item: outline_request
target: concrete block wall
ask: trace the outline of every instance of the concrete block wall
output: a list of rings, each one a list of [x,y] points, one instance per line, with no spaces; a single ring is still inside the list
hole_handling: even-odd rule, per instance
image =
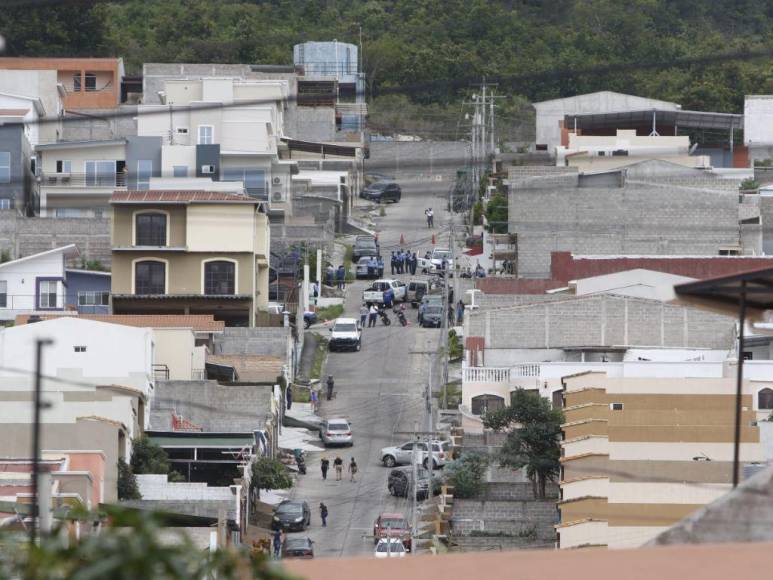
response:
[[[455,536],[453,539],[453,545],[456,550],[462,552],[473,552],[497,550],[501,551],[505,550],[524,549],[550,549],[554,547],[538,539],[496,536]]]
[[[285,358],[288,353],[288,344],[291,334],[291,329],[283,327],[262,327],[252,328],[226,327],[222,335],[215,336],[214,349],[214,354],[223,355],[240,355],[244,354],[255,355],[267,355]]]
[[[526,501],[535,500],[533,490],[532,482],[487,482],[481,499],[488,501]],[[559,489],[557,484],[548,484],[546,487],[546,497],[550,499],[557,499],[559,494]]]
[[[555,502],[550,500],[542,501],[487,501],[454,499],[453,513],[451,519],[451,527],[455,535],[467,535],[474,530],[482,530],[494,533],[505,533],[515,535],[527,533],[532,528],[536,529],[537,538],[543,541],[550,541],[555,538],[555,531],[553,527],[558,521],[557,510]]]
[[[737,192],[690,188],[632,185],[619,188],[579,188],[568,185],[544,187],[531,182],[511,183],[509,202],[509,231],[518,234],[519,276],[529,278],[546,278],[550,276],[550,252],[555,251],[570,251],[577,254],[626,255],[717,255],[720,247],[740,244]]]
[[[111,265],[110,218],[29,218],[18,216],[14,210],[1,210],[0,215],[0,250],[5,249],[9,250],[13,259],[29,255],[73,243],[77,245],[82,257],[99,260],[106,266]]]
[[[182,482],[169,482],[167,474],[137,474],[136,478],[142,498],[146,500],[181,500],[200,501],[204,500],[225,501],[231,500],[235,497],[229,487],[208,487],[206,483]]]

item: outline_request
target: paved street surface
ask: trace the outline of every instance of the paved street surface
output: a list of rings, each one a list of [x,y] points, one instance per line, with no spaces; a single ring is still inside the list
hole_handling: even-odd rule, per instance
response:
[[[411,519],[412,499],[392,497],[387,490],[388,469],[380,463],[380,448],[406,442],[415,428],[424,429],[424,391],[428,375],[429,353],[436,351],[440,335],[438,329],[420,329],[416,323],[416,310],[407,309],[410,326],[401,327],[394,316],[392,326],[385,327],[379,322],[377,327],[364,330],[361,352],[330,353],[326,371],[335,377],[336,397],[332,402],[322,401],[320,414],[324,417],[346,417],[352,421],[355,445],[351,448],[332,448],[324,452],[309,453],[307,457],[308,474],[300,477],[297,485],[292,491],[292,497],[307,500],[312,510],[312,525],[305,533],[314,540],[317,557],[367,555],[373,552],[372,524],[381,511],[400,512]],[[447,221],[444,198],[434,196],[447,193],[449,182],[432,183],[433,189],[422,184],[400,182],[403,187],[402,202],[387,207],[387,216],[376,220],[386,268],[385,276],[389,276],[389,255],[402,234],[411,250],[423,252],[430,247],[431,231],[426,228],[424,209],[430,205],[435,211],[435,233],[440,232]],[[335,481],[332,461],[338,453],[346,464],[354,456],[360,468],[356,482],[351,482],[345,470],[343,481]],[[350,286],[346,293],[345,316],[358,316],[362,291],[367,284],[363,281]],[[324,453],[332,462],[327,481],[322,480],[318,462]],[[318,510],[320,501],[324,501],[329,509],[328,528],[322,528]],[[437,242],[448,242],[445,233]]]

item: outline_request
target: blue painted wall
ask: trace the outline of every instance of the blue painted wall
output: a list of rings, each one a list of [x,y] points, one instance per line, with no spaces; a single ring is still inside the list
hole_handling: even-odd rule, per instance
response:
[[[77,308],[80,313],[87,314],[110,314],[110,306],[78,306],[78,292],[110,292],[111,286],[111,277],[109,273],[95,273],[87,271],[66,270],[66,305],[67,309]]]

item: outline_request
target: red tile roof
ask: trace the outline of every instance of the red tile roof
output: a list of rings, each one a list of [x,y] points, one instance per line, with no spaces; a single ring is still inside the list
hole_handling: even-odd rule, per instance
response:
[[[40,315],[41,320],[48,320],[66,316],[109,323],[145,328],[191,328],[195,331],[202,332],[220,332],[224,330],[225,325],[223,321],[216,321],[212,315],[96,315],[92,314],[70,315],[52,315]],[[30,315],[16,315],[15,325],[27,324]]]
[[[215,202],[221,201],[247,203],[258,203],[258,201],[246,195],[236,193],[217,191],[191,190],[149,190],[145,191],[116,191],[112,194],[111,203],[151,203],[155,202],[172,203]]]
[[[0,109],[0,116],[22,116],[26,115],[29,111],[29,109]]]

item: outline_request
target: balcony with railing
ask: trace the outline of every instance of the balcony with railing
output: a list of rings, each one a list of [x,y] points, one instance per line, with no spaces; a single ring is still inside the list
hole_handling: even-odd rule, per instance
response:
[[[47,173],[39,175],[37,180],[41,187],[70,188],[98,188],[121,189],[126,187],[127,177],[125,173],[119,173]]]

